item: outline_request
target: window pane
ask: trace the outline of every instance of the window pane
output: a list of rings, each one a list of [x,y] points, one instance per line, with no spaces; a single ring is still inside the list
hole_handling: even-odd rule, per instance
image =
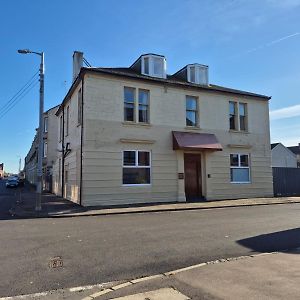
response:
[[[190,67],[190,81],[195,83],[195,76],[196,78],[195,73],[195,67]]]
[[[138,165],[141,166],[150,166],[150,153],[148,152],[143,151],[139,151],[138,154]]]
[[[234,115],[230,115],[229,121],[230,125],[230,129],[232,130],[236,130],[235,120],[235,116]]]
[[[123,154],[123,165],[126,166],[135,166],[135,153],[137,152],[133,151],[124,151]]]
[[[139,90],[139,104],[141,104],[148,105],[149,101],[149,91],[145,90]]]
[[[83,90],[79,89],[78,94],[78,114],[77,118],[78,124],[81,124],[82,122],[82,91]]]
[[[134,104],[126,103],[124,105],[124,120],[127,121],[134,121]]]
[[[236,106],[234,102],[231,102],[229,103],[230,107],[229,105],[230,115],[235,115],[236,111]]]
[[[246,105],[244,103],[240,103],[239,106],[239,112],[240,116],[245,116],[246,114]]]
[[[197,110],[197,99],[195,97],[187,96],[186,99],[186,109],[189,110]]]
[[[230,154],[230,165],[233,166],[239,166],[238,158],[238,154]]]
[[[155,57],[153,57],[153,70],[154,74],[159,75],[163,74],[163,59]]]
[[[240,116],[240,130],[242,131],[246,131],[246,117],[244,116]]]
[[[149,122],[148,117],[148,106],[143,105],[139,105],[139,122],[147,123]]]
[[[149,74],[149,59],[150,58],[146,57],[144,59],[144,72],[145,74]]]
[[[123,168],[123,184],[150,184],[150,168]]]
[[[234,182],[249,182],[250,180],[249,172],[249,168],[231,168],[231,181]]]
[[[124,102],[134,103],[134,99],[135,89],[126,87],[124,89]]]
[[[244,167],[248,167],[249,165],[249,156],[247,155],[240,155],[240,166]]]
[[[47,132],[48,130],[48,120],[47,116],[44,120],[44,132]]]
[[[192,111],[187,111],[186,114],[186,125],[189,126],[194,126],[198,125],[196,123],[196,112]]]

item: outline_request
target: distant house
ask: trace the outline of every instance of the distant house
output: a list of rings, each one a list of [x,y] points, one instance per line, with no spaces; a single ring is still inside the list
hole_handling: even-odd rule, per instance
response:
[[[300,144],[299,142],[298,146],[292,146],[287,148],[290,150],[296,155],[297,159],[297,167],[300,168]]]
[[[2,162],[0,165],[0,179],[4,177],[4,165]]]
[[[271,145],[271,163],[272,167],[280,167],[297,168],[297,158],[295,154],[288,148],[286,147],[281,143],[274,143],[272,144]]]
[[[52,165],[56,160],[57,152],[56,145],[57,147],[58,131],[58,125],[57,118],[55,114],[58,108],[58,105],[44,112],[43,123],[43,174],[43,190],[52,191]],[[25,158],[25,166],[24,168],[26,179],[29,183],[36,185],[37,183],[38,146],[38,137],[36,133],[32,145],[28,153]]]

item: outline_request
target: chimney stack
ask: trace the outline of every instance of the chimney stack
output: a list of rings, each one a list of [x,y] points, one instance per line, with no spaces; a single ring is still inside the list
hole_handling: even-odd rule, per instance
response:
[[[74,51],[73,56],[73,78],[72,82],[74,82],[78,75],[80,71],[80,70],[83,66],[83,52],[78,51]]]

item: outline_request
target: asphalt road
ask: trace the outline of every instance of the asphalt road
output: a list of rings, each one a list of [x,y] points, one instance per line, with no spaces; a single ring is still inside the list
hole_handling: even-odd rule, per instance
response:
[[[300,204],[247,207],[205,210],[104,216],[51,219],[1,219],[0,224],[0,297],[33,293],[48,290],[128,279],[154,274],[220,258],[248,255],[254,252],[281,250],[300,246]],[[6,215],[5,210],[16,201],[13,190],[7,191],[0,186],[1,215]],[[54,269],[48,268],[49,259],[56,256],[61,256],[65,267]]]
[[[5,186],[6,180],[1,179],[3,180],[0,180],[0,220],[3,220],[12,219],[11,215],[9,212],[10,209],[16,205],[16,201],[20,200],[19,199],[20,192],[24,189],[19,187],[17,188],[6,188]]]

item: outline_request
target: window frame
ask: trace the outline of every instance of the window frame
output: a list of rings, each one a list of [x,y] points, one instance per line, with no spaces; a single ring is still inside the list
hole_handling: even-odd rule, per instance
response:
[[[239,102],[238,105],[238,114],[239,112],[238,116],[239,126],[239,131],[246,132],[248,131],[248,120],[247,115],[248,117],[248,112],[247,103],[241,102]],[[244,117],[245,129],[241,129],[241,117]],[[241,115],[240,110],[240,106],[243,105],[244,107],[244,115]]]
[[[123,150],[122,151],[122,186],[127,187],[136,186],[140,187],[141,186],[151,186],[152,184],[152,154],[150,150],[141,150],[143,149],[135,150],[129,150],[125,149]],[[138,184],[124,184],[123,181],[123,169],[125,168],[129,168],[136,169],[134,168],[146,169],[150,169],[150,183]],[[135,152],[135,165],[133,166],[128,166],[124,165],[124,152]],[[145,152],[149,153],[149,166],[139,166],[138,163],[138,153],[141,152]]]
[[[139,88],[127,86],[123,86],[123,121],[127,124],[133,124],[150,125],[151,119],[150,121],[151,116],[150,109],[150,105],[151,99],[150,90],[145,88]],[[134,109],[133,114],[134,119],[133,121],[125,119],[125,103],[132,104],[132,102],[126,102],[125,99],[125,91],[126,87],[127,89],[131,89],[134,91],[133,96],[134,94],[134,99],[133,106],[134,104],[133,111]],[[140,105],[145,107],[146,105],[147,109],[147,122],[140,122],[139,120],[139,116],[140,108],[139,110]],[[147,105],[139,103],[139,99],[140,91],[143,91],[148,93],[148,103]]]
[[[124,86],[123,89],[123,118],[124,122],[135,123],[137,122],[136,117],[136,88],[127,86]],[[133,120],[126,120],[125,117],[125,104],[131,104],[133,103]],[[125,96],[125,89],[129,89],[133,90],[133,95],[134,97],[133,102],[131,102],[126,101]]]
[[[48,131],[48,117],[44,117],[44,133],[47,133]]]
[[[191,65],[187,65],[187,81],[191,83],[202,85],[208,85],[208,66],[199,64],[189,64]],[[194,82],[192,79],[192,69],[194,72]],[[201,75],[204,75],[205,79],[201,78]]]
[[[70,115],[70,109],[69,104],[66,108],[66,132],[65,136],[68,136],[69,134],[69,125],[70,121],[69,123],[70,119],[69,121]]]
[[[59,123],[60,121],[59,125],[60,129],[59,127],[59,142],[61,142],[63,138],[63,117],[61,114],[60,119]]]
[[[141,74],[152,77],[161,78],[166,78],[166,58],[162,56],[157,55],[153,55],[149,54],[151,55],[143,55],[141,58]],[[158,74],[159,73],[154,73],[155,68],[154,67],[154,63],[155,59],[157,59],[161,60],[162,64],[162,73]],[[145,59],[148,59],[148,73],[145,72]]]
[[[251,167],[250,158],[250,154],[246,153],[230,153],[229,157],[230,171],[230,183],[235,184],[250,184],[252,183],[251,178]],[[232,181],[231,174],[231,169],[248,169],[249,179],[249,181]],[[231,155],[237,155],[238,157],[238,166],[231,166]],[[243,156],[244,155],[248,157],[248,166],[241,166],[241,156]]]
[[[82,89],[81,87],[78,91],[77,100],[78,101],[77,106],[77,123],[78,125],[82,125],[82,100],[83,98],[82,93]]]
[[[43,143],[43,158],[47,158],[48,152],[48,142],[44,140]]]
[[[243,132],[246,133],[248,132],[248,103],[239,101],[229,100],[229,115],[228,113],[229,121],[229,131],[237,131],[243,133]],[[235,116],[234,114],[235,125],[236,129],[231,129],[230,126],[230,118],[232,114],[230,112],[230,104],[233,103],[235,107]],[[244,105],[244,107],[245,115],[243,116],[245,119],[245,129],[241,129],[241,125],[240,118],[241,118],[240,111],[240,105]]]
[[[139,89],[141,88],[137,89],[137,99],[136,103],[137,109],[136,108],[137,114],[137,122],[135,123],[146,124],[150,124],[150,90],[144,89]],[[140,106],[146,107],[147,109],[147,122],[142,122],[139,120]],[[140,96],[140,91],[146,92],[148,95],[148,101],[147,105],[143,104],[140,104],[139,100]]]
[[[199,128],[199,97],[191,95],[186,95],[185,98],[185,119],[186,127],[193,128]],[[195,112],[195,118],[196,120],[195,125],[188,125],[187,122],[187,112]],[[188,109],[187,107],[187,103],[188,97],[193,98],[195,99],[196,103],[196,110]]]

